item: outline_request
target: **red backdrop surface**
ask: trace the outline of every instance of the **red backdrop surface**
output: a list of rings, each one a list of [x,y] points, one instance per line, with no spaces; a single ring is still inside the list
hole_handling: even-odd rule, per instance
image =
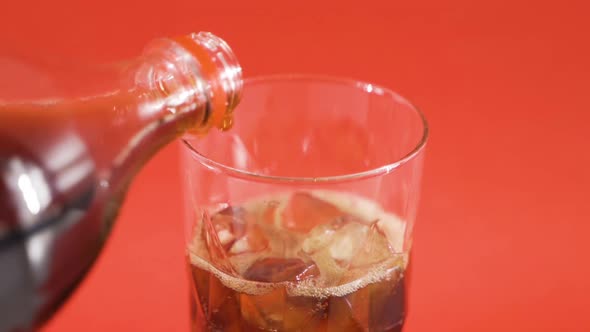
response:
[[[590,172],[589,23],[587,1],[379,1],[282,4],[278,2],[167,0],[38,1],[4,2],[0,14],[0,52],[5,53],[37,53],[97,61],[110,61],[135,56],[149,39],[204,30],[212,31],[227,40],[239,57],[247,76],[283,72],[303,72],[347,76],[388,86],[409,98],[427,114],[432,130],[427,153],[421,207],[415,232],[412,285],[407,331],[590,331]],[[81,331],[188,331],[188,286],[183,267],[183,232],[177,144],[171,145],[158,154],[138,175],[103,254],[75,294],[47,325],[44,332]]]

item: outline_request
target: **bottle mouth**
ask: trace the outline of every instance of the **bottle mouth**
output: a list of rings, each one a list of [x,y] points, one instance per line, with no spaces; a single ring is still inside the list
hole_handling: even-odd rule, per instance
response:
[[[201,32],[199,33],[190,35],[192,39],[210,53],[212,59],[217,68],[217,76],[219,79],[226,96],[228,110],[233,110],[238,105],[241,98],[243,85],[242,69],[234,53],[225,41],[209,32]]]
[[[234,53],[225,41],[209,32],[199,32],[175,38],[175,41],[178,42],[190,52],[198,59],[201,73],[209,84],[207,86],[209,102],[208,105],[208,116],[206,121],[212,125],[222,130],[227,130],[231,128],[233,123],[233,111],[239,103],[241,98],[243,85],[242,70]]]
[[[225,41],[211,33],[207,32],[192,33],[188,36],[208,54],[209,58],[215,66],[216,71],[215,75],[225,95],[226,113],[231,113],[238,105],[242,95],[243,82],[242,73],[242,69],[234,53]]]

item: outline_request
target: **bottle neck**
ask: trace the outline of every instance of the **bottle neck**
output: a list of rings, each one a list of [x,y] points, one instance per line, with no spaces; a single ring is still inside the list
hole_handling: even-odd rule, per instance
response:
[[[95,159],[101,180],[113,188],[127,183],[150,157],[163,146],[187,131],[203,136],[213,128],[224,130],[230,129],[233,109],[239,101],[242,85],[241,70],[233,54],[224,42],[211,34],[201,33],[173,39],[163,39],[155,41],[146,48],[143,55],[131,63],[117,69],[120,73],[119,91],[86,101],[89,106],[76,107],[87,110],[85,115],[78,111],[78,122],[89,138],[87,142]]]
[[[200,33],[173,39],[161,39],[150,44],[146,49],[143,56],[121,70],[121,89],[116,94],[98,98],[96,104],[109,106],[108,116],[99,111],[92,122],[86,117],[83,122],[87,124],[86,130],[95,132],[94,137],[103,137],[103,139],[93,139],[88,142],[96,159],[101,179],[108,182],[111,187],[119,187],[126,184],[146,161],[163,146],[187,131],[203,136],[214,127],[223,130],[230,129],[232,122],[232,111],[239,101],[242,85],[241,70],[232,52],[223,41],[208,33]]]
[[[78,66],[69,68],[65,66],[52,70],[47,67],[39,67],[37,71],[57,74],[51,85],[51,95],[58,96],[35,101],[28,101],[29,94],[15,95],[13,99],[0,100],[0,133],[26,148],[39,165],[50,172],[49,178],[64,178],[63,184],[56,187],[60,193],[71,192],[78,182],[96,178],[110,191],[119,190],[126,185],[141,166],[161,147],[186,131],[202,135],[214,128],[225,130],[231,126],[231,114],[239,99],[242,85],[240,68],[232,52],[223,41],[208,33],[199,33],[175,39],[161,39],[150,44],[141,57],[127,63],[86,68]],[[3,152],[0,143],[0,160]]]

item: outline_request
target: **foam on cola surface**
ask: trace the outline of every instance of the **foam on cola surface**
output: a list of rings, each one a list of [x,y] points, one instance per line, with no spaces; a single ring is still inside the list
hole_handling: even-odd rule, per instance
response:
[[[393,268],[403,272],[408,259],[402,252],[404,223],[397,217],[384,211],[376,203],[351,194],[323,191],[301,192],[283,193],[251,200],[237,206],[226,206],[220,209],[210,211],[200,227],[196,227],[194,239],[189,245],[190,262],[195,265],[214,274],[228,287],[248,293],[260,293],[282,285],[292,295],[322,297],[348,294],[371,283],[387,278]]]

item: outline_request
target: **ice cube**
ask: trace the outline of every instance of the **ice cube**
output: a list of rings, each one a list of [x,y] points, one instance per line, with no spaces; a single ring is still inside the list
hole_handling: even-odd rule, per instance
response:
[[[389,269],[382,270],[382,279],[371,283],[343,296],[334,296],[329,299],[328,326],[328,331],[346,331],[350,330],[359,331],[400,331],[405,312],[405,297],[403,280],[400,273],[401,269],[398,264]],[[364,275],[365,277],[369,272],[365,270]]]
[[[323,331],[321,325],[326,319],[328,307],[328,299],[310,296],[289,296],[287,299],[287,308],[285,315],[283,327],[285,331]]]
[[[360,246],[355,254],[350,258],[350,268],[369,268],[386,260],[395,257],[393,250],[387,238],[378,225],[378,221],[376,221],[369,226],[365,227],[365,231],[363,235],[363,239]]]
[[[236,255],[246,253],[252,253],[259,252],[269,247],[269,241],[260,226],[255,224],[249,224],[246,233],[240,238],[235,241],[228,252],[232,255]]]
[[[301,259],[297,258],[282,258],[270,257],[261,259],[253,263],[244,274],[243,278],[250,280],[264,282],[274,282],[272,283],[287,281],[300,281],[318,276],[320,272],[314,262],[305,262]]]
[[[394,256],[385,235],[379,229],[376,221],[370,224],[354,219],[336,224],[320,225],[309,232],[302,243],[302,253],[310,256],[315,262],[321,272],[322,280],[326,282],[326,286],[333,286],[355,280],[367,274],[370,268]]]
[[[330,287],[335,286],[339,284],[342,277],[346,271],[331,255],[328,246],[310,255],[320,272],[320,276],[317,281],[318,285],[325,287]]]
[[[288,296],[284,286],[278,286],[269,292],[257,295],[241,294],[242,315],[252,326],[265,331],[315,331],[317,327],[325,317],[327,306],[327,300],[308,296]],[[247,273],[251,279],[264,282],[301,281],[317,276],[319,272],[313,262],[307,263],[300,259],[266,258],[254,263]]]
[[[329,300],[310,296],[288,296],[283,287],[278,287],[270,292],[262,295],[253,295],[241,294],[240,300],[241,304],[242,318],[259,331],[324,331],[320,326],[326,318]]]
[[[242,237],[246,230],[248,222],[250,222],[252,218],[244,208],[229,206],[228,207],[214,214],[211,219],[214,228],[223,247],[227,250],[232,246],[233,242]]]
[[[243,237],[235,242],[232,246],[230,250],[230,253],[234,255],[247,252],[251,249],[250,248],[247,238]]]
[[[244,320],[249,323],[250,326],[262,331],[278,331],[283,324],[285,309],[286,292],[284,288],[277,288],[267,293],[258,295],[240,294],[241,314]]]
[[[363,245],[366,239],[369,228],[365,225],[358,223],[349,223],[343,227],[334,234],[332,243],[330,245],[329,249],[331,257],[342,267],[347,268],[352,260],[359,254],[359,250]]]
[[[316,227],[309,232],[307,237],[303,241],[301,247],[304,253],[308,254],[312,254],[323,248],[328,246],[331,242],[336,229],[329,224],[324,224]]]
[[[361,289],[347,296],[339,297],[331,297],[329,301],[327,317],[327,326],[326,331],[329,332],[352,331],[371,331],[367,327],[369,299],[364,298],[364,290]],[[357,300],[355,294],[357,292],[361,295]]]
[[[329,223],[336,219],[347,215],[334,205],[323,200],[317,198],[306,192],[296,192],[291,196],[283,214],[283,226],[288,229],[299,232],[307,233],[315,227],[319,225]]]
[[[350,228],[351,227],[355,228],[367,225],[365,222],[355,217],[348,215],[344,215],[327,224],[322,224],[314,228],[306,234],[302,244],[302,250],[307,254],[312,254],[318,250],[334,243],[334,241],[340,239],[336,235],[337,233],[341,234],[343,233],[347,234],[350,232],[344,231],[338,231],[344,227]],[[351,223],[355,223],[355,225],[348,225]]]
[[[227,287],[217,278],[213,275],[209,273],[208,311],[206,313],[209,329],[217,331],[239,331],[239,326],[236,322],[240,321],[241,316],[239,300],[239,293],[232,289]]]
[[[322,248],[328,251],[331,258],[337,262],[342,268],[347,268],[355,256],[359,254],[359,251],[363,246],[369,232],[370,227],[362,223],[352,222],[348,222],[338,227],[326,228],[322,225],[313,230],[309,233],[317,236],[309,237],[303,242],[302,249],[307,251],[312,254],[315,249]],[[322,228],[325,231],[321,232]]]
[[[235,240],[235,235],[229,230],[224,228],[220,228],[216,227],[217,233],[219,239],[221,244],[225,247],[226,246],[230,246],[231,242]]]
[[[321,272],[321,282],[328,286],[333,286],[337,284],[341,277],[346,271],[347,263],[352,257],[357,246],[356,236],[355,231],[360,228],[365,227],[363,224],[346,221],[344,218],[338,218],[330,223],[318,225],[310,231],[302,242],[300,255],[311,257]]]

